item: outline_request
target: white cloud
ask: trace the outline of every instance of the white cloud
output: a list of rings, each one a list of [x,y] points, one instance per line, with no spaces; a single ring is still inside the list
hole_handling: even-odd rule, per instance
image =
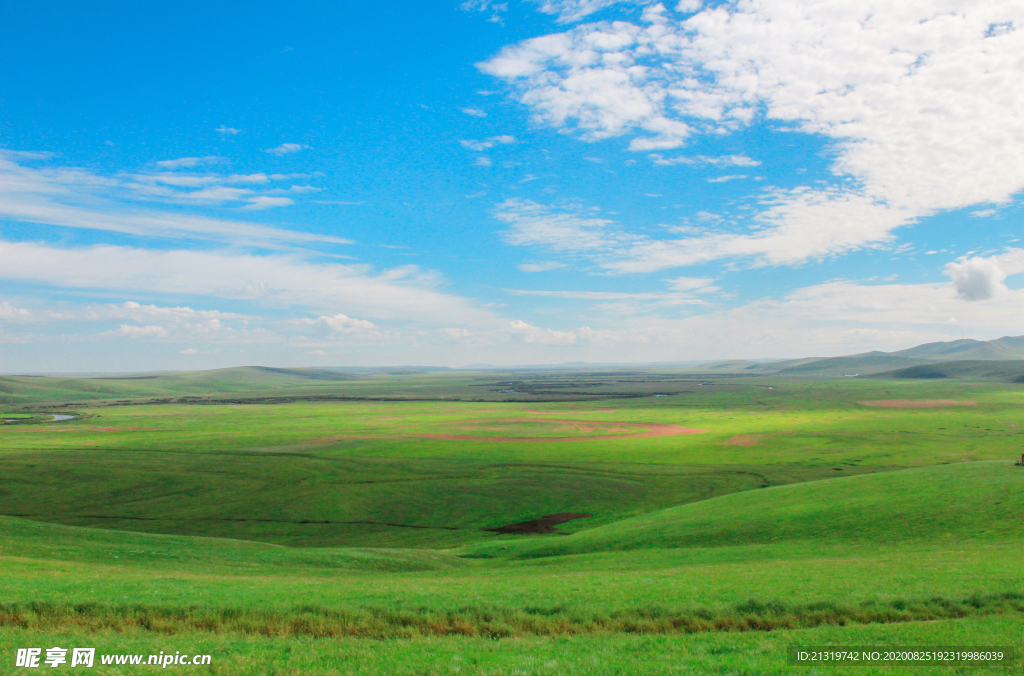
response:
[[[225,125],[221,125],[221,126],[215,129],[215,131],[224,135],[236,135],[241,132],[239,130]]]
[[[633,4],[637,5],[648,4],[651,0],[533,0],[539,7],[540,11],[549,14],[558,15],[557,22],[562,23],[573,23],[581,20],[594,13],[618,4]]]
[[[216,156],[207,156],[203,157],[187,157],[170,160],[166,160],[155,162],[156,165],[166,170],[175,170],[185,168],[193,168],[198,166],[224,163],[226,159]]]
[[[18,308],[6,301],[0,302],[0,320],[21,320],[23,321],[32,319],[33,315],[30,311],[24,308]]]
[[[516,320],[509,323],[504,332],[520,337],[525,343],[537,343],[547,345],[571,345],[577,342],[577,335],[573,332],[565,332],[549,329],[543,329],[526,323],[520,320]]]
[[[695,298],[691,293],[667,292],[629,293],[625,292],[527,290],[505,289],[511,294],[521,296],[535,296],[599,302],[604,303],[603,309],[622,314],[633,314],[660,308],[699,305],[706,305],[705,301]]]
[[[418,321],[428,325],[473,324],[492,324],[497,320],[492,312],[478,308],[466,299],[436,291],[437,276],[409,265],[375,274],[368,266],[310,262],[297,255],[260,255],[188,250],[154,250],[105,245],[83,248],[61,248],[32,243],[0,241],[0,279],[49,285],[69,289],[98,289],[135,293],[199,296],[255,301],[279,307],[298,306],[384,320]]]
[[[675,11],[681,13],[693,13],[699,11],[703,5],[702,0],[679,0],[675,7]]]
[[[471,332],[464,328],[459,328],[448,327],[439,329],[440,332],[448,338],[454,340],[458,340],[470,337],[471,336]]]
[[[470,116],[482,118],[487,117],[487,113],[482,110],[474,108],[465,108],[461,109],[462,114],[463,113]]]
[[[492,166],[492,162],[489,158],[481,156],[482,157],[477,157],[474,163],[475,166]]]
[[[577,210],[558,211],[528,200],[513,198],[499,204],[495,213],[496,218],[510,226],[504,234],[505,242],[516,245],[542,246],[557,251],[575,252],[606,249],[618,243],[614,233],[609,232],[610,220],[584,216]]]
[[[319,326],[326,329],[334,336],[344,335],[372,331],[377,334],[375,325],[370,321],[353,318],[341,313],[330,316],[321,316],[316,319],[306,319],[296,320],[296,323],[313,326]]]
[[[102,335],[118,336],[132,338],[163,338],[167,336],[168,332],[164,327],[153,325],[142,326],[122,324],[117,330],[105,332]]]
[[[659,166],[690,165],[698,166],[709,165],[720,167],[733,166],[740,166],[749,167],[760,166],[761,162],[744,155],[732,155],[716,157],[711,157],[702,155],[694,156],[682,156],[671,158],[666,158],[659,154],[651,154],[650,156],[654,163]]]
[[[550,261],[549,262],[537,263],[526,263],[518,265],[517,268],[521,271],[530,273],[543,272],[561,268],[567,266],[563,263]]]
[[[309,148],[308,145],[293,143],[283,143],[276,147],[267,149],[264,152],[280,156],[288,154],[293,154]]]
[[[1024,31],[990,27],[1024,25],[1024,5],[994,0],[908,0],[896,3],[854,0],[750,0],[722,4],[680,21],[659,10],[645,13],[647,23],[600,22],[510,45],[479,68],[510,83],[538,121],[591,141],[628,134],[633,150],[679,147],[694,133],[726,134],[763,119],[789,124],[792,129],[832,140],[835,175],[852,179],[831,188],[810,187],[775,193],[775,200],[754,219],[749,233],[725,232],[639,247],[622,269],[658,269],[726,257],[751,257],[764,264],[790,264],[892,241],[892,230],[935,212],[986,203],[1004,203],[1024,188],[1024,91],[1020,86],[1020,54],[1024,52]],[[609,4],[577,1],[545,4],[568,20]]]
[[[747,175],[739,175],[736,174],[732,175],[726,175],[706,180],[710,183],[718,183],[727,182],[733,180],[749,178]]]
[[[1008,275],[1024,272],[1024,249],[1010,249],[1000,256],[982,257],[963,257],[947,264],[944,271],[952,279],[952,285],[959,297],[971,301],[988,300],[1006,296],[1009,290],[1003,282]]]
[[[15,221],[165,238],[187,238],[236,242],[252,246],[275,246],[316,242],[352,243],[341,238],[292,231],[241,221],[192,216],[123,205],[141,197],[184,203],[236,201],[259,202],[253,191],[246,188],[229,188],[217,184],[224,181],[254,183],[290,179],[296,175],[255,175],[219,177],[184,175],[174,173],[105,177],[81,169],[64,167],[42,168],[26,167],[12,161],[9,151],[0,151],[0,217]],[[200,190],[166,190],[156,183],[172,184]],[[205,158],[185,158],[166,162],[176,163]]]
[[[181,349],[180,354],[187,355],[192,355],[196,354],[200,351],[194,348],[188,348],[186,349],[182,350]]]
[[[191,200],[220,202],[246,199],[253,194],[253,190],[240,188],[232,188],[221,186],[216,186],[181,194],[183,197]]]
[[[474,152],[481,152],[502,144],[511,144],[516,142],[515,137],[508,135],[492,136],[485,140],[459,140],[460,144],[465,148]]]
[[[705,291],[716,288],[711,286],[715,280],[710,278],[680,277],[667,280],[669,287],[677,291],[694,291],[696,290]]]
[[[985,209],[983,210],[978,210],[970,212],[970,216],[978,218],[982,218],[994,216],[998,213],[996,209]]]
[[[501,14],[507,10],[508,6],[508,2],[494,2],[491,0],[466,0],[460,6],[460,10],[467,11],[492,12],[492,16],[487,21],[501,23],[502,19]]]
[[[249,210],[262,210],[293,205],[294,203],[293,199],[282,197],[273,197],[265,196],[261,196],[253,197],[247,205],[241,208]]]

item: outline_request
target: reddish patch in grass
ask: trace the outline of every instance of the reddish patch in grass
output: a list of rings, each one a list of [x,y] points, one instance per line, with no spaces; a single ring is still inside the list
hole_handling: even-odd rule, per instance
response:
[[[668,436],[701,433],[707,431],[702,429],[688,428],[672,424],[599,421],[590,421],[555,419],[512,418],[477,421],[460,421],[464,422],[543,422],[566,423],[578,425],[593,425],[592,430],[598,427],[611,425],[638,428],[646,431],[633,434],[610,435],[579,437],[581,436],[559,437],[495,437],[459,434],[410,434],[414,437],[460,440],[519,442],[535,443],[580,440],[602,440]]]
[[[900,399],[898,400],[885,400],[863,401],[858,402],[860,405],[873,407],[894,408],[931,408],[957,406],[972,406],[976,405],[976,401],[962,400],[962,401],[946,399],[920,400],[914,400]]]
[[[724,442],[725,445],[746,446],[752,446],[764,440],[764,435],[749,434],[747,435],[741,435],[735,436]]]
[[[594,408],[582,406],[563,406],[556,410],[543,411],[532,409],[524,409],[523,412],[542,414],[558,413],[567,410],[580,410],[590,412],[614,412],[620,410],[615,408]]]

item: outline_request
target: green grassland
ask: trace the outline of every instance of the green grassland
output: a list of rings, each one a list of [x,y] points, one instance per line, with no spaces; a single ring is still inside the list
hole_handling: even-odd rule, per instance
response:
[[[720,674],[808,673],[784,662],[789,644],[1016,645],[1024,640],[1024,585],[1019,571],[1024,533],[1024,468],[1012,465],[1024,442],[1024,388],[1003,382],[704,378],[648,372],[519,375],[515,389],[533,392],[521,401],[478,401],[509,385],[492,374],[409,374],[289,384],[279,404],[227,394],[262,392],[291,373],[258,376],[261,389],[182,375],[172,401],[160,401],[151,380],[117,381],[89,400],[81,383],[34,381],[35,393],[9,392],[9,412],[35,415],[0,428],[0,674],[10,667],[17,646],[88,645],[112,652],[209,651],[212,667],[176,667],[187,674]],[[592,514],[559,526],[560,535],[503,535],[487,529],[563,512]],[[859,667],[857,673],[979,673],[980,666],[935,668]],[[686,435],[636,436],[659,424],[704,430]],[[905,408],[893,401],[944,400],[939,407]],[[74,421],[44,422],[50,410],[76,414]],[[81,673],[134,673],[123,667],[98,667]]]

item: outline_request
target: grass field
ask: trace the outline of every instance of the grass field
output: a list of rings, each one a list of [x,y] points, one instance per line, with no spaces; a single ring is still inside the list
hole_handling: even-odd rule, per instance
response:
[[[160,398],[152,380],[105,381],[102,397],[82,398],[90,383],[25,378],[7,386],[8,421],[0,430],[0,673],[32,673],[12,666],[17,647],[86,646],[117,653],[200,652],[214,655],[210,667],[173,667],[188,674],[723,674],[814,673],[785,663],[788,645],[1023,645],[1024,587],[1019,570],[1024,534],[1024,468],[1012,465],[1024,444],[1024,388],[1010,383],[707,377],[648,373],[519,374],[517,387],[533,392],[521,401],[473,401],[465,392],[510,387],[492,374],[411,374],[287,385],[279,403],[241,401],[237,381],[181,375]],[[487,530],[569,511],[591,515],[559,524],[560,535],[507,535]],[[980,673],[984,666],[884,667],[858,667],[856,673]],[[81,673],[146,673],[146,669],[98,665]],[[293,374],[263,374],[253,392]],[[77,416],[51,423],[53,412]]]

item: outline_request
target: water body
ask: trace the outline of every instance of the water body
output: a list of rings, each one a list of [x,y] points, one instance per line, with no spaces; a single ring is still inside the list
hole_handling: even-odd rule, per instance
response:
[[[60,421],[73,419],[76,417],[72,415],[66,415],[54,414],[53,421]]]

